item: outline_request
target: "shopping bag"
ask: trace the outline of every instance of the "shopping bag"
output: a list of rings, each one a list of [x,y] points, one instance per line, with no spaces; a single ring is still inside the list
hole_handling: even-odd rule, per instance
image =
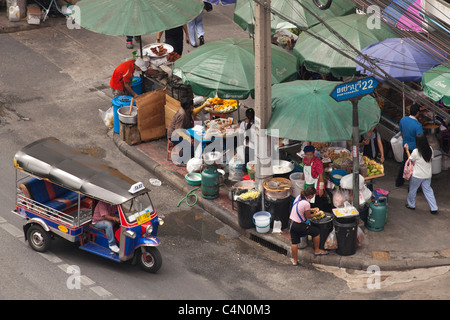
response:
[[[402,162],[403,160],[403,152],[404,154],[403,145],[403,139],[401,135],[399,134],[398,134],[393,137],[392,138],[390,141],[394,155],[395,160],[398,162]]]
[[[409,180],[411,177],[413,173],[413,171],[414,163],[409,159],[408,159],[405,164],[403,173],[403,177],[404,179]]]

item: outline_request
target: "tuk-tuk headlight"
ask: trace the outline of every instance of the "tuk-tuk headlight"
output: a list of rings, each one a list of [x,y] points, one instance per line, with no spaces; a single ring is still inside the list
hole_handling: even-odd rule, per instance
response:
[[[153,225],[150,223],[146,228],[145,233],[150,236],[153,230]]]
[[[161,224],[161,227],[164,223],[164,221],[162,217],[158,217],[158,222],[160,226]]]

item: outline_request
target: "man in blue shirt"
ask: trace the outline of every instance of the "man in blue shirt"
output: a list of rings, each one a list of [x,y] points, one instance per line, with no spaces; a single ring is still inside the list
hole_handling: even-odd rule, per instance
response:
[[[403,146],[408,143],[408,147],[411,153],[416,147],[415,139],[418,134],[423,134],[422,126],[417,119],[420,113],[420,106],[417,104],[413,104],[410,108],[410,116],[406,116],[401,119],[399,123],[399,130],[403,138]],[[405,150],[403,156],[403,160],[402,164],[399,169],[398,175],[396,179],[396,187],[400,187],[404,184],[403,173],[404,168],[407,157]]]

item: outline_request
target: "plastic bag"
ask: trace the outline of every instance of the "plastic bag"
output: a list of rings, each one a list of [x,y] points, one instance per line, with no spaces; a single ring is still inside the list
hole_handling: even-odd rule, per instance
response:
[[[344,207],[344,203],[347,201],[350,201],[350,195],[349,191],[340,189],[338,189],[333,192],[333,203],[334,207],[339,208],[340,208]]]
[[[272,233],[281,233],[281,228],[282,224],[281,221],[277,220],[274,220]]]
[[[403,173],[403,177],[404,179],[409,180],[411,177],[413,173],[413,171],[414,163],[409,159],[408,159],[405,164]]]
[[[361,246],[362,243],[365,237],[365,236],[361,228],[358,225],[357,234],[357,246]]]
[[[337,249],[337,240],[335,232],[335,230],[333,229],[328,236],[327,239],[324,244],[324,249],[329,250]]]
[[[341,179],[339,184],[341,188],[351,190],[353,189],[353,174],[348,174]],[[363,176],[359,174],[359,190],[363,189],[364,187],[364,178]]]
[[[394,135],[390,141],[394,155],[395,160],[398,162],[402,162],[403,160],[403,152],[404,154],[403,147],[403,139],[399,132],[398,134]]]
[[[108,110],[104,111],[100,109],[99,110],[99,114],[105,125],[110,129],[114,128],[113,127],[114,117],[113,111],[113,107],[111,106]]]

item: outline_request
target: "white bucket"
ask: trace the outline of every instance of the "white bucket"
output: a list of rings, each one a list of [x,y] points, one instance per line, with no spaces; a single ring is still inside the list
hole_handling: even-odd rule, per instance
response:
[[[295,173],[290,174],[289,178],[292,183],[292,188],[293,192],[292,196],[297,197],[303,189],[304,181],[305,180],[301,180],[302,176],[303,173],[299,172],[295,172]]]
[[[253,216],[253,221],[256,227],[256,231],[260,233],[267,233],[270,229],[271,215],[269,212],[265,211],[259,211],[261,212],[256,212]]]
[[[442,155],[441,151],[437,150],[433,150],[432,169],[432,174],[437,174],[441,173],[442,167]]]

